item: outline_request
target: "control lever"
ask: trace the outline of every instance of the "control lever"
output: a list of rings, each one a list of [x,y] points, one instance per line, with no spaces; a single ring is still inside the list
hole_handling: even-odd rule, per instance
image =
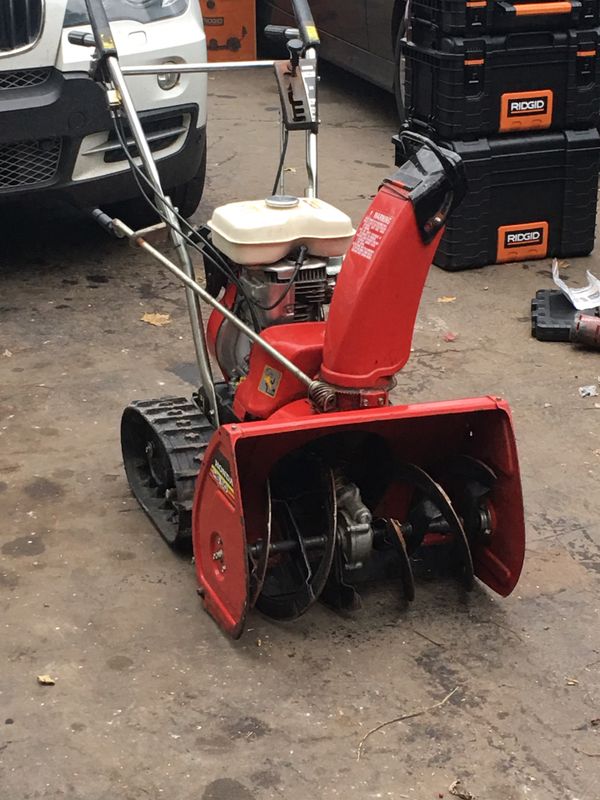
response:
[[[81,46],[90,47],[95,47],[95,40],[93,34],[87,32],[81,31],[72,31],[68,33],[68,40],[70,44]]]
[[[279,41],[293,39],[300,39],[300,33],[297,28],[275,25],[267,25],[264,30],[265,37],[270,39]]]
[[[277,81],[281,104],[283,125],[287,131],[294,131],[302,130],[317,134],[319,126],[318,115],[317,78],[314,60],[301,58],[301,51],[305,48],[300,40],[293,40],[287,44],[290,51],[290,61],[275,61],[275,76]]]
[[[287,48],[290,55],[291,74],[294,78],[297,73],[297,69],[304,50],[304,43],[299,39],[292,39],[287,42]]]

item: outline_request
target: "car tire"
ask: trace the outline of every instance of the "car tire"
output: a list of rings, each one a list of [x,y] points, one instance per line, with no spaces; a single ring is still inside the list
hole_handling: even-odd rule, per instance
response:
[[[197,172],[188,182],[175,187],[167,188],[166,192],[173,204],[184,218],[190,218],[198,207],[203,194],[206,176],[207,150],[205,140],[201,160]],[[134,229],[142,228],[156,223],[161,219],[144,197],[139,196],[128,200],[113,204],[106,210],[110,216],[118,218]]]
[[[172,201],[179,211],[180,214],[187,219],[192,216],[197,209],[202,198],[205,184],[207,160],[207,148],[205,139],[200,164],[196,173],[191,180],[177,187],[170,189],[169,194]]]
[[[405,33],[405,22],[402,18],[399,28],[396,40],[395,51],[394,91],[398,116],[401,125],[405,123],[406,119],[406,113],[404,101],[405,60],[403,57],[401,43]]]

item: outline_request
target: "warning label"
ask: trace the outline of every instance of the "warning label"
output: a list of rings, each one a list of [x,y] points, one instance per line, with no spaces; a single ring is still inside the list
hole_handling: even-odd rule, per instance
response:
[[[388,215],[378,211],[370,211],[362,221],[356,234],[351,248],[352,252],[363,257],[368,260],[371,260],[390,224],[393,218]]]
[[[210,475],[225,495],[231,502],[235,502],[235,490],[229,462],[225,456],[219,451],[218,451],[210,468]]]
[[[275,369],[269,366],[265,366],[258,390],[270,397],[275,397],[282,379],[282,373]]]

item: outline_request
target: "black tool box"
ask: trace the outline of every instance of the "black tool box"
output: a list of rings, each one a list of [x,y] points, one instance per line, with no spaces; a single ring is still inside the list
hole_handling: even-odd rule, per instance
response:
[[[434,260],[435,264],[447,270],[459,270],[500,262],[521,261],[552,256],[563,257],[587,255],[593,249],[600,156],[600,135],[597,129],[582,131],[570,131],[504,136],[467,141],[441,142],[461,155],[465,165],[468,187],[467,195],[450,219]],[[395,136],[397,165],[403,162],[402,148]]]
[[[457,36],[475,36],[527,30],[565,30],[571,28],[593,27],[600,24],[600,0],[550,0],[544,3],[537,0],[519,0],[513,3],[506,0],[410,0],[410,15],[412,19],[425,22],[432,26],[434,35],[441,37],[448,35]]]
[[[468,138],[538,129],[567,128],[581,129],[596,126],[600,119],[600,28],[580,31],[541,31],[475,38],[443,38],[437,45],[422,36],[423,45],[405,41],[402,45],[406,61],[405,86],[405,111],[414,128],[439,137]]]
[[[570,340],[570,332],[576,315],[582,313],[592,316],[600,317],[600,308],[592,308],[579,312],[559,290],[553,289],[541,289],[536,292],[536,296],[531,302],[531,313],[532,335],[540,341],[549,341],[553,342],[562,341],[566,342]]]

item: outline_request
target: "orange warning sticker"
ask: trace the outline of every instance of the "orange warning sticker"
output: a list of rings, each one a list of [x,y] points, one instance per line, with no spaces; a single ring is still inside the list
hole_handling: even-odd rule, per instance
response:
[[[498,227],[497,258],[498,263],[546,257],[548,247],[548,233],[549,227],[547,221],[536,222],[502,226]]]
[[[506,93],[501,96],[500,119],[499,131],[503,132],[519,130],[547,129],[552,125],[553,103],[553,92],[549,90],[537,90],[537,91]]]

